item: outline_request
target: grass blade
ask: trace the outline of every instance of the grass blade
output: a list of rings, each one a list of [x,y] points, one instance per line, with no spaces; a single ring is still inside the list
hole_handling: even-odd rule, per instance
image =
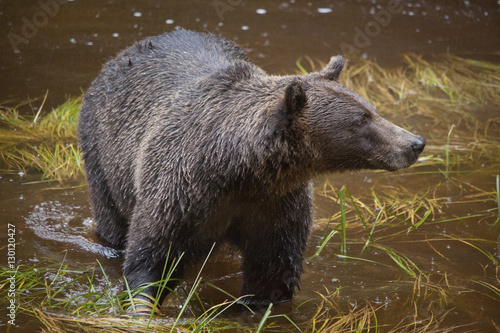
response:
[[[255,333],[259,333],[264,328],[268,318],[270,316],[272,307],[274,307],[273,306],[272,302],[268,307],[261,320],[260,321],[258,326],[256,330],[255,329]]]
[[[500,175],[496,175],[496,188],[497,206],[497,212],[498,218],[497,216],[496,224],[499,224],[500,222]]]

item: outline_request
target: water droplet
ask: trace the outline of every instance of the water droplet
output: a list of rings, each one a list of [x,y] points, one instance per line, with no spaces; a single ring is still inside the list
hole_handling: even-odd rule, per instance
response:
[[[327,13],[331,13],[332,11],[332,9],[330,8],[318,8],[318,10],[317,8],[318,12],[323,14]]]

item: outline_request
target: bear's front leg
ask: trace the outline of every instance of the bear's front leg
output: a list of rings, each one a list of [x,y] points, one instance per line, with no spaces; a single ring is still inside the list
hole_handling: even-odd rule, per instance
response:
[[[299,285],[302,268],[303,255],[305,250],[312,220],[312,207],[311,190],[308,185],[304,185],[300,190],[288,194],[275,200],[263,200],[258,204],[253,213],[248,215],[249,220],[241,224],[235,234],[237,242],[243,254],[243,266],[244,279],[240,295],[252,295],[242,299],[245,304],[260,306],[264,306],[270,303],[283,303],[291,300],[295,290]]]
[[[302,264],[290,262],[272,262],[272,260],[263,261],[257,258],[262,255],[257,252],[248,250],[243,263],[244,279],[241,290],[242,301],[244,304],[256,306],[265,306],[271,303],[277,304],[287,302],[291,300],[296,286],[297,288],[302,270]],[[248,259],[250,252],[256,255],[256,260]],[[296,260],[303,260],[301,258]]]

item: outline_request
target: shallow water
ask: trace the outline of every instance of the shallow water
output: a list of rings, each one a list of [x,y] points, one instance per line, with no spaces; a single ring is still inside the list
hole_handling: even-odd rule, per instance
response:
[[[500,44],[500,4],[496,1],[476,3],[467,0],[451,6],[447,1],[408,1],[381,26],[379,32],[368,30],[369,40],[360,37],[356,29],[376,28],[376,17],[388,9],[388,1],[251,1],[235,1],[223,12],[211,1],[130,1],[125,5],[118,1],[73,1],[52,8],[51,15],[39,14],[44,10],[37,1],[0,1],[0,35],[9,37],[0,39],[0,103],[14,105],[29,98],[41,97],[50,90],[44,110],[59,104],[69,95],[77,96],[99,72],[103,62],[136,40],[180,27],[217,32],[241,44],[256,64],[271,73],[291,73],[296,71],[296,59],[306,56],[325,61],[332,55],[341,53],[347,44],[357,48],[360,55],[375,59],[386,66],[398,66],[404,53],[413,52],[427,57],[444,52],[480,59],[495,60]],[[341,259],[339,236],[332,238],[319,257],[305,260],[301,288],[292,303],[279,306],[275,313],[287,313],[297,324],[309,320],[321,299],[317,292],[327,294],[341,287],[339,295],[331,298],[345,311],[369,302],[382,308],[377,313],[378,322],[393,327],[408,316],[412,317],[416,306],[422,319],[450,310],[443,322],[443,327],[474,323],[470,329],[487,332],[493,330],[492,319],[499,326],[500,308],[499,298],[473,281],[483,281],[499,286],[492,260],[475,248],[457,239],[471,239],[472,243],[499,259],[498,231],[491,229],[497,206],[492,194],[500,168],[491,165],[491,159],[477,159],[454,166],[449,177],[438,171],[442,166],[421,166],[409,171],[349,173],[315,180],[315,225],[306,256],[313,255],[325,234],[327,220],[340,208],[330,199],[324,197],[323,186],[327,180],[338,190],[345,184],[352,195],[372,205],[371,188],[380,193],[389,192],[398,187],[408,198],[431,189],[432,196],[439,199],[440,206],[422,226],[408,233],[408,227],[400,222],[375,227],[376,244],[390,248],[412,260],[437,285],[450,285],[445,297],[436,290],[424,292],[425,282],[415,306],[411,305],[415,279],[399,268],[384,251],[371,247],[362,252],[366,234],[359,222],[353,223],[347,230],[348,244],[347,255],[377,262]],[[8,223],[16,226],[16,263],[32,265],[48,257],[63,258],[61,251],[67,250],[65,261],[73,269],[80,271],[95,267],[97,258],[111,280],[120,278],[122,259],[119,252],[99,244],[93,235],[88,189],[82,182],[63,183],[38,183],[38,175],[25,175],[16,171],[0,173],[0,228],[7,231]],[[242,277],[239,268],[239,256],[226,247],[210,259],[203,272],[204,279],[233,294],[238,295]],[[199,293],[206,304],[225,301],[226,296],[203,284]],[[229,318],[249,324],[259,321],[259,316],[228,314]],[[21,317],[16,321],[25,330],[41,326],[35,319]],[[177,303],[172,298],[163,305],[167,315],[177,316]],[[192,267],[182,285],[188,288],[196,276],[199,267]],[[484,120],[498,116],[498,105],[482,111]],[[428,136],[432,130],[422,124],[415,127],[422,136]],[[7,232],[0,232],[0,250],[8,241]],[[14,32],[28,43],[10,42]],[[0,311],[0,331],[7,327],[4,314]],[[85,285],[74,285],[73,293],[84,292]],[[444,145],[446,134],[440,140],[428,145]],[[39,25],[30,33],[27,27],[30,23]],[[492,128],[491,135],[500,135],[498,128]],[[36,112],[40,99],[31,106]],[[22,111],[28,114],[33,111],[26,106]],[[297,305],[310,301],[298,309]]]

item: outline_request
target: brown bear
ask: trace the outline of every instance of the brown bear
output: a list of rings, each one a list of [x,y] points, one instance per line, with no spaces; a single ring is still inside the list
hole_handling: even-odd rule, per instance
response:
[[[320,174],[349,170],[370,169],[397,170],[411,166],[425,147],[425,140],[391,123],[377,114],[373,105],[337,81],[345,62],[341,56],[333,57],[322,71],[306,75],[270,76],[250,62],[242,49],[231,42],[211,34],[180,30],[140,41],[108,61],[85,95],[79,121],[79,140],[83,154],[98,236],[113,246],[125,248],[124,274],[131,288],[161,280],[163,269],[182,256],[174,273],[175,278],[181,277],[186,266],[205,257],[213,245],[227,240],[241,251],[244,277],[241,292],[245,303],[259,306],[291,300],[300,278],[304,251],[312,222],[313,211],[311,178]],[[165,294],[157,295],[158,288],[150,286],[144,290],[146,295],[163,298]],[[168,288],[176,286],[173,280]]]

